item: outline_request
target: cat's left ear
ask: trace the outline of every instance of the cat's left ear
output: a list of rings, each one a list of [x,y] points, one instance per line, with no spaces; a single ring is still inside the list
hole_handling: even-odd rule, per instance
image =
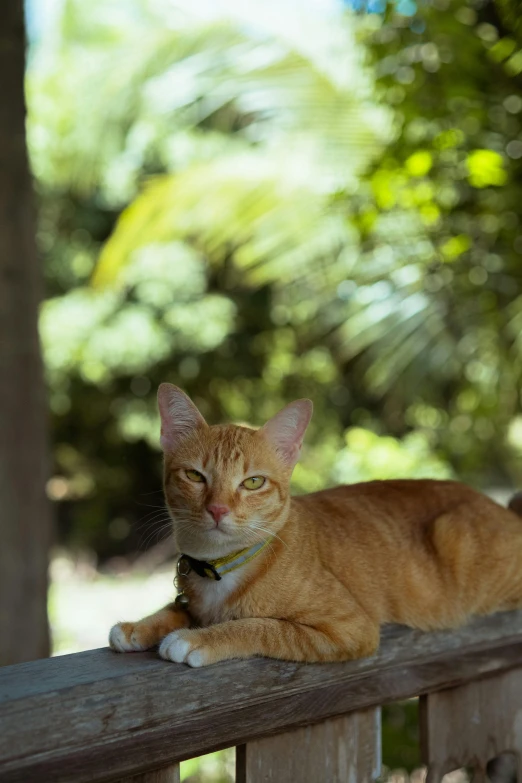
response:
[[[313,412],[313,403],[307,399],[300,399],[289,404],[272,418],[259,430],[276,450],[288,466],[293,468],[298,460],[304,436]]]

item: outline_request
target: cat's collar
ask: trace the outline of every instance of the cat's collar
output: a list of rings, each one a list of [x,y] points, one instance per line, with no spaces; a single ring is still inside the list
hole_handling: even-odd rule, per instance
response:
[[[249,562],[262,552],[262,550],[273,541],[274,537],[258,543],[251,547],[240,550],[218,559],[206,561],[196,559],[186,554],[182,554],[178,561],[177,568],[178,576],[187,576],[191,570],[200,576],[210,578],[217,581],[221,580],[222,576],[233,571]]]

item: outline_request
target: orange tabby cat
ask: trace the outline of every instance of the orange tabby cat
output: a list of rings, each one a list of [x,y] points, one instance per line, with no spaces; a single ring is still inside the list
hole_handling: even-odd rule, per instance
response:
[[[380,624],[391,621],[427,630],[464,624],[471,616],[522,605],[522,519],[464,485],[450,481],[416,480],[373,481],[290,498],[289,482],[312,411],[311,401],[301,399],[287,406],[259,430],[233,425],[208,426],[189,398],[173,385],[161,384],[158,395],[162,426],[161,444],[165,455],[165,492],[181,557],[179,567],[182,596],[174,603],[136,623],[122,623],[111,629],[110,644],[117,651],[143,650],[158,645],[162,658],[198,667],[226,659],[260,655],[296,661],[335,661],[373,654],[379,643]]]

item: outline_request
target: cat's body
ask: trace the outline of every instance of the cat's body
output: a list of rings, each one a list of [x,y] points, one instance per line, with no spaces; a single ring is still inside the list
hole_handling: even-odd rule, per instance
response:
[[[290,498],[287,486],[310,413],[296,408],[300,401],[279,414],[260,432],[230,425],[210,428],[196,417],[179,439],[165,440],[165,490],[181,551],[201,560],[217,558],[272,536],[269,544],[252,560],[216,581],[191,572],[182,580],[190,615],[174,604],[135,624],[126,622],[111,630],[111,645],[118,650],[144,649],[160,642],[160,654],[165,658],[198,666],[227,658],[261,655],[292,660],[318,661],[339,660],[371,654],[378,646],[380,624],[394,621],[427,630],[463,624],[472,616],[522,605],[522,518],[458,482],[422,480],[376,481]],[[247,493],[240,479],[262,475],[265,484]],[[182,416],[188,414],[180,391],[167,386]],[[172,407],[162,409],[164,432],[170,419],[177,421]],[[203,478],[187,480],[187,472]]]
[[[374,623],[396,622],[429,630],[463,623],[472,615],[510,608],[522,601],[522,519],[458,482],[421,480],[391,480],[345,486],[293,498],[288,520],[266,553],[239,573],[233,572],[219,582],[190,574],[187,579],[191,613],[198,624],[206,625],[249,616],[283,617],[298,622],[313,609],[321,618],[332,609],[336,594],[356,603]]]

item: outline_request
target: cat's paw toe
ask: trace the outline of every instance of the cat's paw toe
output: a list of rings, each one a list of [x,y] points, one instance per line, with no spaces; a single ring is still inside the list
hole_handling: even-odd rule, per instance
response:
[[[179,663],[184,663],[192,648],[192,646],[189,640],[183,637],[182,632],[174,631],[166,636],[161,643],[159,647],[159,654],[163,659]]]
[[[190,651],[186,658],[186,663],[193,668],[199,668],[208,664],[209,663],[208,656],[204,648],[200,648]]]
[[[132,647],[130,641],[127,636],[120,623],[111,628],[109,635],[109,644],[112,649],[118,652],[125,652],[132,651]]]
[[[194,668],[198,668],[206,665],[211,662],[208,651],[203,647],[196,646],[200,641],[196,635],[198,631],[184,630],[172,632],[164,638],[159,647],[159,655],[166,660],[181,663],[185,663]]]
[[[109,636],[109,644],[112,649],[118,652],[132,652],[145,650],[146,648],[140,641],[132,623],[121,623],[112,627]]]

